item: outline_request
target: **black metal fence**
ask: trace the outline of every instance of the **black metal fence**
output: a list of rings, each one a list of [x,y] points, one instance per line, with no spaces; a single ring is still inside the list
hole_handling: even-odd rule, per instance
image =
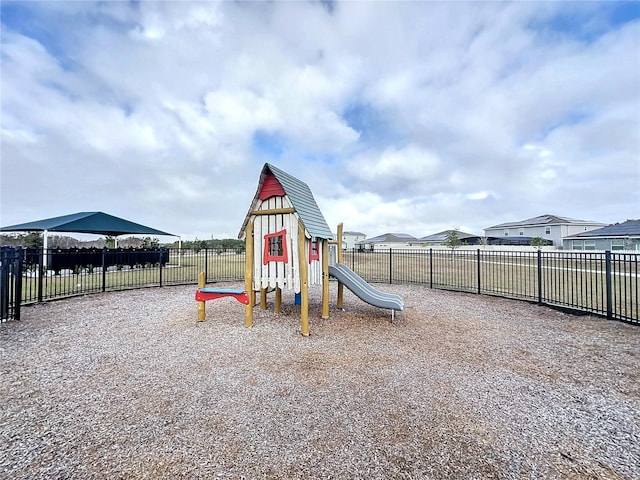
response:
[[[167,264],[169,257],[168,249],[153,250],[130,248],[107,249],[103,248],[85,248],[49,249],[45,252],[40,248],[26,248],[25,253],[25,264],[31,268],[44,263],[42,255],[46,253],[46,261],[47,269],[58,274],[65,270],[71,270],[75,273],[82,269],[107,268],[115,266],[135,268],[147,267],[158,263]]]
[[[20,320],[20,311],[22,294],[23,266],[24,253],[21,247],[0,247],[0,321],[4,321],[8,319]]]
[[[589,253],[584,252],[475,250],[390,250],[364,251],[353,250],[345,252],[343,261],[353,270],[366,280],[372,282],[425,284],[432,288],[447,289],[533,301],[545,305],[592,313],[640,325],[640,267],[640,254],[628,253],[597,252]]]
[[[399,250],[368,251],[349,250],[344,252],[344,263],[366,280],[373,283],[421,284],[433,288],[454,290],[526,300],[546,305],[591,313],[640,325],[640,307],[639,254],[606,252],[602,253],[541,251],[465,250]],[[138,288],[197,283],[198,273],[205,272],[207,282],[244,280],[245,252],[208,249],[172,249],[136,250],[139,262],[117,251],[100,250],[100,259],[93,254],[90,260],[78,260],[79,251],[39,250],[28,255],[22,275],[17,274],[17,260],[2,262],[2,284],[3,318],[15,318],[15,311],[19,312],[18,298],[26,304],[75,295]],[[64,265],[68,268],[52,269],[49,263],[56,255],[60,257],[55,265]]]
[[[244,255],[220,250],[156,249],[45,249],[28,249],[23,276],[22,302],[26,304],[45,301],[63,297],[118,290],[196,283],[199,272],[205,272],[209,281],[235,281],[244,279]]]

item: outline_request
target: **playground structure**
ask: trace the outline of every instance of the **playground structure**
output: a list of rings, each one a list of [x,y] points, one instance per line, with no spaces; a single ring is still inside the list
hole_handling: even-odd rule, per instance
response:
[[[322,285],[322,319],[329,318],[329,275],[334,276],[338,281],[338,292],[337,307],[343,309],[343,289],[345,285],[362,300],[375,306],[391,309],[393,320],[395,310],[404,310],[401,297],[378,291],[342,263],[342,223],[338,227],[338,239],[333,241],[333,234],[327,224],[307,184],[270,164],[266,163],[263,167],[256,192],[237,238],[245,240],[246,257],[245,264],[245,290],[205,288],[203,276],[196,294],[199,322],[205,319],[205,301],[231,296],[245,305],[245,327],[253,327],[253,310],[259,292],[260,308],[267,309],[267,292],[275,291],[274,312],[280,313],[283,288],[292,289],[300,300],[301,312],[301,334],[309,336],[309,285]],[[329,243],[337,246],[337,264],[329,266]]]

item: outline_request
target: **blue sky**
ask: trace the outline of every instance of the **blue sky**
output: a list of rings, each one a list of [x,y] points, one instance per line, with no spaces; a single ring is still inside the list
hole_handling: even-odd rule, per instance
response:
[[[611,223],[640,217],[640,2],[617,2],[23,2],[2,1],[0,224],[7,225],[81,211],[100,210],[188,238],[236,237],[255,191],[262,166],[267,161],[308,183],[330,227],[362,231],[371,237],[388,232],[408,233],[420,237],[451,228],[478,234],[491,225],[547,214]]]

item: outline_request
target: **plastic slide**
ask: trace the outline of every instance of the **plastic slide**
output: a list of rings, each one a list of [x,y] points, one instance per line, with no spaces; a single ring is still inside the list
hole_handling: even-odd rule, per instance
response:
[[[404,306],[402,298],[398,295],[386,293],[379,291],[374,288],[362,278],[345,265],[339,263],[329,267],[329,274],[345,285],[350,290],[363,301],[377,307],[389,309],[393,311],[402,311]]]

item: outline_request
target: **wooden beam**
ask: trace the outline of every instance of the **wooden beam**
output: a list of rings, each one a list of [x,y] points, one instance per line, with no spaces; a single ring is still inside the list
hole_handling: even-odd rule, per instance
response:
[[[197,321],[204,321],[206,318],[206,309],[204,301],[198,301],[198,312]],[[198,276],[198,288],[204,288],[206,279],[205,278],[205,272],[200,272]]]
[[[309,309],[308,284],[307,252],[305,248],[305,229],[300,219],[298,222],[298,252],[299,268],[301,297],[301,332],[303,336],[309,336],[309,322],[308,313]]]
[[[265,215],[286,214],[295,213],[295,209],[291,207],[287,208],[281,208],[262,210],[254,210],[250,212],[250,215],[257,215],[255,216]]]
[[[329,319],[329,277],[328,240],[322,240],[322,319]]]
[[[263,311],[267,309],[267,289],[265,288],[261,288],[260,291],[260,307]]]
[[[337,254],[337,262],[342,264],[343,260],[342,240],[343,236],[343,223],[339,223],[337,229],[337,237],[338,241]],[[338,309],[343,309],[344,299],[344,286],[342,282],[338,281],[337,303],[336,305]]]
[[[280,287],[276,285],[275,297],[274,310],[275,313],[281,313],[282,291]]]
[[[255,298],[253,290],[253,266],[254,254],[253,231],[253,219],[249,218],[245,231],[246,240],[245,238],[245,290],[249,295],[249,302],[245,308],[245,327],[253,327],[253,307],[255,302]]]
[[[343,223],[339,223],[337,227],[337,239],[339,247],[338,246],[337,258],[337,262],[339,263],[343,263],[343,251],[342,247],[343,229]]]

